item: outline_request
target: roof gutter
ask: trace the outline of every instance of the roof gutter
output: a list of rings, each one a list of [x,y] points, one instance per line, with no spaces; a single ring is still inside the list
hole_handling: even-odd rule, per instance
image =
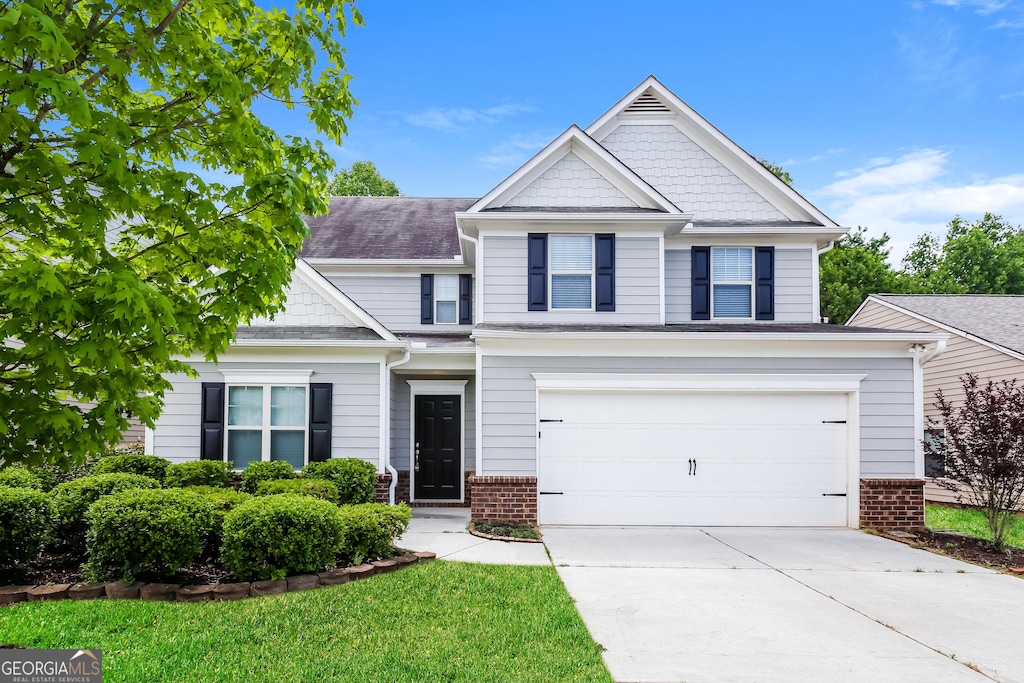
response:
[[[384,402],[384,415],[382,415],[386,425],[384,440],[385,455],[384,460],[384,467],[391,476],[391,480],[389,488],[389,505],[395,505],[395,494],[398,482],[398,473],[391,463],[391,427],[390,423],[391,403],[391,377],[393,369],[409,362],[411,358],[411,348],[407,345],[403,350],[403,355],[400,359],[387,363],[385,367],[385,376],[383,384]]]
[[[519,339],[534,338],[582,340],[587,339],[607,339],[698,340],[737,340],[790,341],[800,340],[813,341],[880,341],[922,343],[945,343],[945,335],[921,332],[893,333],[806,333],[798,334],[782,332],[648,332],[628,331],[616,332],[610,331],[592,332],[548,332],[475,329],[472,334],[473,339]]]

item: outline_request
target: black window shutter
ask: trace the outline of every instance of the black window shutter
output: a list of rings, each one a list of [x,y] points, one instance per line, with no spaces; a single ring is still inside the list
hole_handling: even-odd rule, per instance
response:
[[[468,274],[459,274],[459,324],[464,325],[469,325],[473,324],[473,300],[472,296],[473,292],[473,282],[472,275]]]
[[[309,462],[325,461],[331,458],[332,401],[333,385],[329,383],[311,383],[309,387],[310,391],[309,428],[309,458]]]
[[[774,320],[774,262],[775,248],[771,246],[756,247],[755,252],[755,320]]]
[[[691,250],[691,320],[710,320],[711,314],[710,247],[702,246],[693,246]]]
[[[615,311],[615,234],[595,234],[595,239],[596,311]]]
[[[201,414],[200,459],[205,460],[224,460],[225,383],[203,382],[201,389]]]
[[[433,311],[434,307],[433,290],[433,275],[424,273],[421,277],[421,324],[428,325],[433,324]]]
[[[548,310],[547,301],[547,233],[529,233],[528,238],[528,311],[544,311]]]

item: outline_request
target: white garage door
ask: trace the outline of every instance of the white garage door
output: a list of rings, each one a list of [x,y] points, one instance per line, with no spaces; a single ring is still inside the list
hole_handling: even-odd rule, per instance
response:
[[[847,526],[846,396],[842,394],[742,393],[662,393],[542,390],[539,394],[540,437],[538,459],[539,520],[541,524]]]

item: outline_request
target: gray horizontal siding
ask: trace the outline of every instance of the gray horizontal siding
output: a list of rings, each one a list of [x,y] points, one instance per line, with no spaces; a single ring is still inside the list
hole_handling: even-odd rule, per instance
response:
[[[809,249],[789,249],[777,248],[775,254],[775,321],[788,323],[803,322],[815,322],[813,308],[813,289],[816,285],[813,278],[813,252]],[[665,252],[665,269],[666,323],[691,322],[691,253],[689,249],[672,249]]]
[[[809,249],[788,249],[776,248],[775,253],[775,322],[815,322],[813,308],[813,289],[816,285],[813,278],[813,251]]]
[[[483,466],[486,475],[531,475],[536,473],[536,388],[532,372],[625,373],[641,372],[664,373],[837,373],[866,374],[861,386],[861,477],[909,477],[914,475],[915,429],[914,420],[912,359],[865,359],[733,358],[609,358],[513,357],[483,356],[481,381]]]
[[[404,376],[396,375],[392,377],[391,412],[391,463],[398,470],[409,470],[410,439],[413,431],[410,412],[410,387],[406,380],[411,379],[442,379],[438,376]],[[465,472],[475,470],[476,426],[475,396],[476,391],[474,378],[467,376],[443,376],[444,379],[468,379],[465,389],[465,422],[464,426],[465,448],[463,459]]]
[[[660,240],[656,238],[621,236],[616,237],[615,280],[616,311],[612,312],[575,311],[567,310],[527,311],[527,235],[518,236],[485,236],[483,251],[483,303],[485,320],[489,322],[549,322],[608,323],[660,323]]]
[[[421,325],[420,320],[420,276],[415,274],[408,276],[373,276],[369,275],[347,276],[331,276],[329,280],[356,303],[391,331],[455,332],[471,330],[471,326],[448,325]]]
[[[379,363],[315,363],[301,366],[303,370],[312,370],[311,382],[333,383],[332,457],[356,457],[377,464],[379,460],[380,438],[380,408]],[[195,379],[182,375],[169,376],[174,388],[165,395],[165,410],[157,421],[154,433],[154,453],[175,463],[199,459],[201,391],[201,382],[224,382],[223,376],[212,363],[193,364],[200,376]],[[219,368],[238,370],[247,369],[296,369],[294,364],[262,364],[222,363]]]
[[[688,248],[683,250],[667,250],[665,254],[665,273],[666,323],[683,323],[691,321],[691,275],[692,269],[691,252]]]

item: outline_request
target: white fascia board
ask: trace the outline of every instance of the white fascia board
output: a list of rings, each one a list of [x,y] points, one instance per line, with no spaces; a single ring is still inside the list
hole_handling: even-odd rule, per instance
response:
[[[621,122],[633,121],[631,116],[619,116],[639,95],[649,90],[665,104],[678,115],[665,121],[675,125],[686,135],[791,219],[815,221],[826,227],[839,227],[835,222],[765,168],[752,156],[729,138],[661,83],[652,74],[586,129],[586,133],[599,141]]]
[[[1024,354],[1015,351],[984,339],[970,333],[932,319],[871,295],[862,303],[846,323],[848,327],[869,301],[873,301],[910,317],[947,331],[952,334],[985,346],[1019,360],[1024,360]]]
[[[295,274],[299,277],[331,304],[348,319],[372,330],[387,341],[394,342],[398,341],[394,334],[341,291],[309,264],[299,258],[296,262]]]
[[[794,234],[766,234],[757,236],[723,233],[712,236],[696,237],[687,232],[682,233],[666,240],[666,250],[688,249],[694,246],[742,246],[771,245],[788,249],[806,249],[814,252],[816,258],[818,253],[818,243],[813,240],[813,236]]]
[[[410,361],[394,371],[399,374],[422,373],[435,373],[440,371],[457,372],[468,374],[475,374],[476,362],[476,355],[475,350],[468,354],[411,354]]]
[[[489,212],[485,213],[457,213],[456,218],[459,228],[467,234],[476,236],[485,233],[516,228],[507,234],[521,234],[533,230],[558,230],[570,232],[598,232],[605,230],[626,234],[647,232],[653,235],[673,236],[679,234],[692,220],[693,216],[689,214],[641,213],[611,213],[607,212],[585,213],[504,212]]]
[[[364,346],[355,347],[306,346],[272,347],[262,346],[240,347],[232,346],[218,356],[215,363],[219,365],[231,363],[349,363],[376,363],[395,351],[395,347],[380,345],[376,347]],[[176,360],[193,364],[197,363],[202,364],[214,362],[201,356],[175,357]]]
[[[236,340],[231,344],[232,348],[245,347],[272,348],[302,347],[337,348],[354,348],[399,349],[407,347],[407,343],[398,340],[392,341],[388,340],[376,341],[344,340],[291,339],[272,340],[253,339],[246,339],[242,340]]]
[[[767,339],[762,336],[729,337],[709,336],[681,338],[662,337],[626,340],[626,337],[593,339],[582,339],[578,337],[522,338],[478,338],[478,355],[529,357],[582,357],[747,358],[900,358],[911,359],[911,347],[921,345],[920,336],[915,337],[916,342],[891,338],[868,341],[850,336],[840,339]]]
[[[665,392],[672,391],[715,392],[794,392],[843,393],[859,391],[861,381],[867,376],[860,374],[775,374],[739,373],[706,374],[598,373],[532,373],[538,390],[583,391],[624,391]]]
[[[777,226],[755,226],[703,227],[690,225],[680,233],[684,236],[718,237],[723,236],[760,236],[764,237],[797,235],[805,238],[809,237],[815,239],[815,246],[819,253],[848,232],[848,228],[840,228],[836,230],[827,230],[820,227],[804,226],[783,227]]]
[[[478,213],[488,208],[502,206],[568,153],[573,152],[640,207],[655,208],[670,214],[680,214],[680,209],[644,180],[634,171],[620,161],[574,124],[471,207],[467,209],[467,213]]]
[[[586,331],[538,332],[526,330],[485,330],[478,329],[473,332],[473,339],[539,339],[552,338],[578,340],[602,339],[619,340],[665,340],[694,341],[698,340],[739,341],[750,340],[788,342],[811,341],[818,343],[836,341],[893,342],[919,344],[935,343],[949,336],[941,334],[922,332],[853,333],[807,333],[795,334],[787,332],[706,332],[690,332]]]

